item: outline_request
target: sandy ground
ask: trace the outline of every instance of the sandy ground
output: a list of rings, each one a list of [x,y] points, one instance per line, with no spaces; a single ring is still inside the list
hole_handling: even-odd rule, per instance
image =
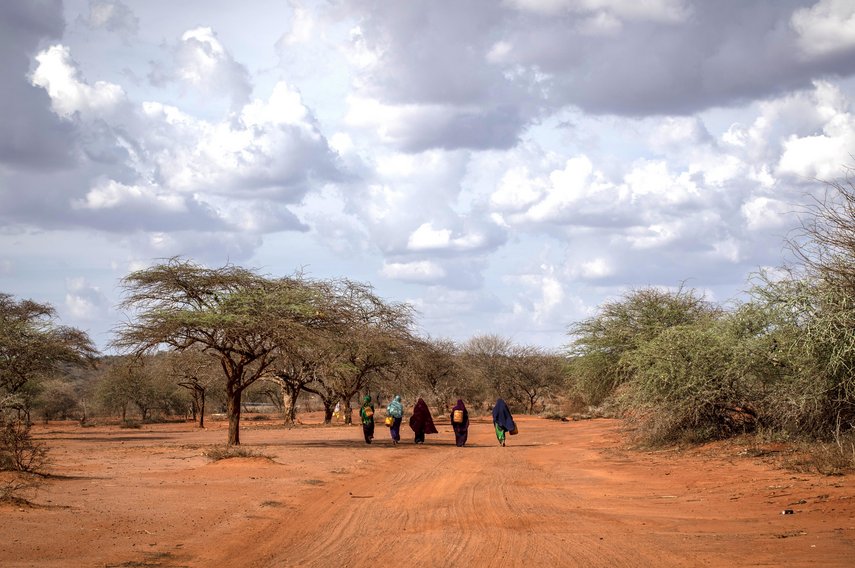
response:
[[[403,444],[393,448],[386,428],[378,423],[375,444],[363,444],[359,427],[311,425],[318,416],[306,416],[304,426],[288,429],[270,422],[243,421],[242,446],[265,456],[211,462],[202,453],[225,441],[225,423],[213,423],[203,431],[190,424],[148,425],[139,430],[57,423],[36,427],[35,434],[50,447],[53,475],[33,497],[34,507],[0,505],[0,566],[221,567],[344,566],[855,566],[855,492],[851,478],[796,474],[753,458],[705,450],[648,452],[625,450],[619,421],[597,420],[565,423],[525,417],[519,418],[520,433],[500,448],[487,421],[473,422],[468,447],[456,448],[447,418],[424,446],[414,446],[408,427]]]

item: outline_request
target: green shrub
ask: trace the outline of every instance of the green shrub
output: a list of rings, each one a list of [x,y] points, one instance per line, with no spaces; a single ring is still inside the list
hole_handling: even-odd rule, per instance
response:
[[[621,390],[620,399],[623,408],[641,425],[640,437],[648,443],[664,443],[685,441],[698,442],[721,437],[752,429],[756,423],[751,381],[741,370],[735,351],[737,343],[729,332],[726,324],[695,324],[669,328],[631,353],[627,358],[627,364],[633,368],[633,379]]]
[[[693,290],[681,288],[675,291],[647,288],[631,291],[619,300],[605,303],[596,316],[570,326],[569,332],[573,339],[570,350],[571,357],[570,372],[575,392],[585,398],[589,404],[598,405],[613,395],[621,385],[634,379],[635,367],[631,360],[634,352],[672,327],[714,320],[720,313],[720,309],[707,301]]]

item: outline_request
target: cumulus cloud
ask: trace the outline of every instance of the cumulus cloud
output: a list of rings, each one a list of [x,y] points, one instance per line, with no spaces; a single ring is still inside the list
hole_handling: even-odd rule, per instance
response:
[[[364,122],[373,122],[381,139],[409,152],[428,148],[508,148],[526,127],[545,113],[571,105],[589,112],[638,116],[652,114],[689,114],[711,107],[738,104],[751,99],[775,96],[791,88],[809,87],[812,80],[832,74],[851,75],[855,70],[855,44],[850,39],[851,3],[827,0],[796,10],[791,3],[723,3],[682,0],[625,1],[621,0],[515,0],[502,3],[475,1],[440,7],[426,0],[379,8],[375,0],[352,0],[346,4],[358,22],[350,50],[362,64],[357,71],[353,114],[364,112]],[[813,46],[805,58],[793,57],[801,44]],[[489,134],[482,136],[471,133],[473,128]],[[417,127],[407,133],[406,124]]]
[[[749,199],[741,206],[741,213],[745,219],[748,230],[753,231],[772,229],[786,228],[791,219],[794,209],[793,205],[773,198],[762,196],[757,196]]]
[[[70,50],[64,45],[54,45],[36,55],[37,66],[32,76],[33,85],[43,88],[50,96],[52,108],[57,115],[64,118],[71,118],[76,112],[87,119],[97,119],[113,113],[127,99],[124,90],[119,86],[108,82],[98,81],[91,86],[81,78],[76,64],[71,58]]]
[[[514,106],[487,106],[473,105],[461,106],[446,104],[407,104],[399,105],[387,104],[375,99],[351,96],[348,100],[348,110],[345,119],[349,126],[370,130],[383,142],[409,152],[417,152],[438,148],[447,149],[470,148],[478,149],[495,148],[508,148],[514,145],[525,119]]]
[[[59,39],[63,31],[62,2],[58,0],[46,0],[37,2],[0,2],[0,74],[3,78],[3,87],[0,91],[0,130],[3,134],[0,138],[0,162],[17,168],[50,169],[71,167],[76,156],[76,134],[74,126],[60,119],[50,111],[50,99],[42,89],[33,86],[28,78],[30,59],[37,51],[42,41]]]
[[[489,242],[489,238],[485,235],[473,232],[457,236],[449,229],[438,229],[433,227],[432,223],[428,222],[419,226],[409,237],[407,244],[408,251],[430,251],[445,250],[466,251],[479,249],[483,247]]]
[[[149,265],[152,259],[182,256],[204,263],[222,264],[224,258],[236,263],[247,261],[262,243],[262,236],[255,233],[232,231],[208,231],[200,230],[173,230],[160,232],[156,231],[127,235],[124,239],[127,248],[135,252],[136,257],[132,262],[132,266],[143,267]]]
[[[789,135],[783,143],[782,153],[777,168],[778,174],[789,174],[805,178],[831,180],[841,176],[853,158],[851,150],[855,145],[855,119],[848,109],[850,105],[839,89],[826,82],[817,82],[814,91],[797,96],[802,104],[813,110],[805,116],[811,119],[810,127]]]
[[[385,5],[379,10],[372,0],[349,3],[353,13],[358,19],[345,54],[357,64],[356,91],[349,101],[348,119],[352,125],[372,129],[382,141],[404,151],[417,152],[432,148],[507,148],[514,145],[522,129],[537,112],[537,102],[529,100],[529,91],[524,79],[531,73],[522,70],[523,77],[514,77],[501,66],[485,64],[487,57],[498,57],[493,27],[501,22],[497,4],[481,0],[444,6],[429,2]],[[467,49],[460,50],[459,37],[467,37]],[[426,27],[425,20],[433,23]]]
[[[808,56],[819,56],[841,52],[851,51],[855,46],[855,4],[848,0],[821,0],[810,7],[796,10],[791,17],[791,25],[798,35],[798,43],[804,54]]]
[[[279,39],[276,46],[281,48],[306,43],[311,40],[315,33],[316,25],[315,19],[310,11],[298,0],[289,0],[288,4],[291,8],[293,17],[291,24],[290,30]]]
[[[680,22],[689,15],[690,11],[684,0],[505,0],[506,4],[520,10],[549,15],[565,12],[607,14],[617,18],[631,20],[646,20],[670,22]]]
[[[70,312],[71,316],[79,320],[90,321],[103,317],[109,312],[110,303],[99,287],[88,282],[85,277],[66,278],[66,286],[65,307]]]
[[[85,21],[88,26],[92,29],[102,29],[113,32],[130,35],[136,34],[139,28],[139,20],[132,10],[125,4],[119,0],[90,0],[88,16]]]
[[[233,119],[215,122],[198,119],[170,106],[152,102],[145,103],[142,110],[144,119],[153,126],[151,133],[146,136],[157,170],[165,185],[186,191],[243,192],[295,201],[305,193],[308,180],[313,176],[332,178],[337,176],[335,158],[310,111],[302,102],[300,95],[284,82],[278,82],[267,100],[255,100],[245,105]]]
[[[404,263],[396,262],[385,262],[381,272],[384,277],[407,282],[429,282],[434,283],[442,279],[446,276],[445,270],[435,262],[425,260]]]
[[[185,31],[179,42],[172,46],[172,62],[155,64],[149,76],[150,80],[156,85],[165,85],[174,81],[196,90],[207,96],[228,96],[233,107],[240,107],[249,100],[252,90],[248,72],[245,66],[236,61],[231,54],[220,41],[215,32],[209,27],[199,27]]]
[[[303,231],[309,229],[291,209],[307,194],[315,180],[326,181],[340,177],[336,159],[316,121],[296,90],[284,83],[275,84],[268,98],[249,101],[220,122],[202,119],[154,100],[138,103],[130,99],[122,86],[104,81],[90,82],[83,76],[67,45],[53,45],[35,55],[31,81],[47,98],[46,108],[80,134],[81,164],[77,171],[54,175],[54,179],[17,173],[8,176],[0,194],[4,218],[41,227],[81,226],[121,233],[148,231],[153,237],[134,240],[132,246],[158,254],[163,249],[175,254],[186,254],[207,247],[233,251],[235,257],[246,258],[266,233],[292,230]]]

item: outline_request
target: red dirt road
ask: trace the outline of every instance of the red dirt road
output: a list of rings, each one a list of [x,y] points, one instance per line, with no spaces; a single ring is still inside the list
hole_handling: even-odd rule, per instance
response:
[[[0,567],[121,567],[240,566],[244,567],[409,565],[436,566],[855,566],[855,493],[851,478],[794,474],[748,457],[723,457],[720,452],[638,452],[624,450],[619,421],[601,420],[564,423],[524,417],[519,419],[521,433],[499,448],[488,421],[475,421],[467,448],[455,448],[447,419],[422,447],[413,445],[409,436],[397,448],[390,445],[387,430],[379,423],[374,445],[363,444],[359,427],[306,426],[290,429],[245,420],[241,434],[244,447],[269,457],[209,461],[201,453],[225,440],[224,423],[201,431],[190,424],[152,425],[139,430],[59,424],[36,427],[35,434],[50,447],[53,476],[32,499],[39,507],[0,506]]]

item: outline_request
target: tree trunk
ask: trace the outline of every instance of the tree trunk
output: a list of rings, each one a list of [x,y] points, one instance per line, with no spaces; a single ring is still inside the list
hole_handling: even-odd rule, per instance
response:
[[[239,390],[227,393],[227,413],[229,422],[228,441],[228,445],[240,445],[239,432],[239,425],[241,413],[241,399],[242,391]]]
[[[350,425],[353,423],[352,414],[351,398],[342,397],[342,411],[345,417],[345,424]]]
[[[283,415],[285,424],[294,424],[296,420],[297,408],[297,399],[301,389],[299,386],[288,384],[283,384],[282,387]]]
[[[324,399],[322,400],[324,407],[324,424],[331,424],[334,410],[334,408],[331,402]]]
[[[199,421],[199,428],[204,428],[205,405],[206,399],[206,393],[205,389],[200,389],[199,400],[200,398]]]
[[[192,393],[191,408],[191,418],[194,423],[196,422],[199,403],[198,398],[198,391],[194,389]]]

